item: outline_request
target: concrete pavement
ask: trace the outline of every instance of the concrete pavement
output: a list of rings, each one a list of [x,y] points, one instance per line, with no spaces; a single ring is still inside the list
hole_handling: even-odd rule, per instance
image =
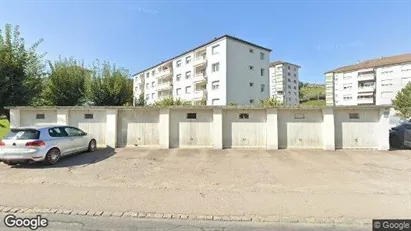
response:
[[[164,150],[127,148],[125,149],[107,150],[70,157],[61,161],[57,166],[47,167],[40,165],[24,165],[11,168],[5,165],[0,165],[0,205],[14,207],[39,208],[118,212],[135,212],[159,214],[184,214],[196,217],[239,217],[250,218],[254,221],[271,221],[350,224],[371,222],[372,218],[397,218],[410,217],[410,151],[379,152],[370,150],[358,151],[289,150],[268,151],[262,150],[190,150],[180,149]]]
[[[247,231],[251,230],[262,231],[336,231],[351,230],[355,231],[366,230],[370,230],[370,225],[352,225],[304,224],[290,223],[292,224],[276,223],[264,223],[242,222],[205,221],[191,220],[164,220],[142,219],[103,217],[77,216],[59,215],[54,214],[52,215],[45,215],[44,218],[48,219],[49,225],[43,229],[52,230],[94,230],[98,231],[113,230],[182,230],[186,231],[190,230],[207,231]],[[2,221],[0,225],[0,230],[10,230],[10,228],[6,227]],[[16,217],[31,217],[26,214],[16,214]],[[0,213],[1,221],[7,214]],[[37,230],[41,230],[44,228],[40,228]]]

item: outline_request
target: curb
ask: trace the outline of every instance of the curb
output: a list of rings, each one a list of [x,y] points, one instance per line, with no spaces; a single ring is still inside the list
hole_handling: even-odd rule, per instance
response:
[[[177,214],[163,213],[141,212],[127,211],[123,212],[105,211],[81,210],[59,209],[55,209],[35,207],[31,208],[18,207],[2,206],[0,204],[0,213],[20,213],[37,215],[50,214],[56,214],[80,216],[105,217],[123,217],[139,219],[163,219],[186,220],[195,220],[218,221],[250,222],[264,222],[287,223],[297,223],[320,224],[353,224],[360,225],[371,224],[372,219],[363,219],[342,217],[336,218],[298,218],[274,216],[245,216],[223,215],[199,215]]]

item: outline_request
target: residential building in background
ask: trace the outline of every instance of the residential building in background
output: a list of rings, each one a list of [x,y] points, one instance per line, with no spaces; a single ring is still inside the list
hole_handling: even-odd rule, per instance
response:
[[[276,61],[271,63],[269,69],[270,83],[270,98],[274,98],[283,103],[287,105],[295,105],[299,104],[299,74],[298,74],[300,66],[293,64],[281,61]]]
[[[357,64],[341,67],[325,73],[326,79],[326,104],[330,106],[349,105],[392,105],[392,101],[400,90],[409,82],[411,82],[411,53],[387,57],[382,57],[357,63]]]
[[[175,99],[180,99],[191,102],[195,105],[227,105],[232,102],[242,105],[256,104],[261,100],[269,97],[269,57],[271,50],[255,44],[228,35],[224,35],[170,59],[133,75],[134,81],[134,105],[140,97],[144,97],[148,104],[153,104],[164,99],[172,97]]]

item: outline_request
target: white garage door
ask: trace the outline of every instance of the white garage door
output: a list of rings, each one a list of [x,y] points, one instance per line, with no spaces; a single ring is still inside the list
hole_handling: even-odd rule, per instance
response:
[[[159,146],[159,110],[120,110],[118,116],[118,133],[117,142],[118,146]]]
[[[106,145],[106,112],[103,110],[88,111],[84,110],[71,110],[69,113],[69,125],[72,126],[77,127],[88,133],[93,134],[96,138],[98,145]]]

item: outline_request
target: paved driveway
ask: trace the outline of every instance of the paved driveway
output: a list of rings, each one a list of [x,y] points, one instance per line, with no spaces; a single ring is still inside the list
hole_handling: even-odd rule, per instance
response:
[[[175,149],[168,150],[125,148],[113,150],[107,149],[70,157],[61,161],[58,165],[51,167],[40,165],[26,165],[14,167],[0,165],[0,176],[1,190],[0,205],[19,206],[44,206],[54,208],[84,209],[118,211],[138,211],[193,214],[267,216],[293,218],[343,219],[344,221],[369,220],[373,218],[390,218],[411,217],[410,191],[411,167],[410,151],[393,151],[389,152],[365,151],[281,150],[276,151],[254,150],[197,150]]]

